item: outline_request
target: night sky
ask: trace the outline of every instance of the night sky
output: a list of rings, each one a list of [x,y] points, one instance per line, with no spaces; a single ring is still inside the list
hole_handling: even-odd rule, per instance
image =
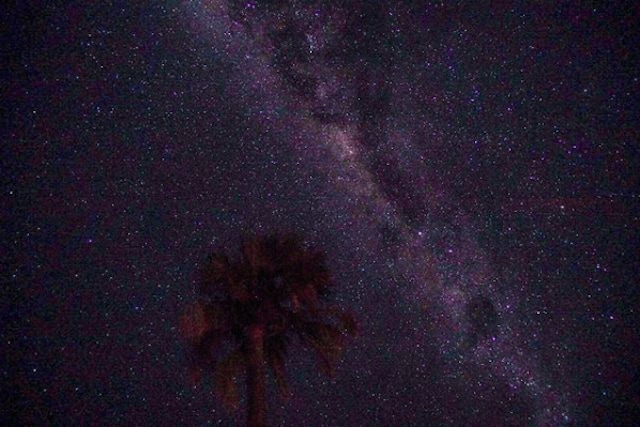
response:
[[[0,347],[2,425],[231,425],[244,421],[244,411],[226,412],[208,383],[193,389],[188,379],[186,348],[178,330],[178,317],[196,298],[198,268],[212,249],[232,250],[249,233],[296,232],[326,251],[337,286],[333,299],[357,315],[361,331],[345,350],[334,378],[319,374],[311,351],[292,347],[288,365],[293,395],[287,402],[270,393],[269,416],[272,425],[348,426],[353,425],[631,425],[640,420],[639,224],[640,220],[639,8],[636,2],[538,1],[527,2],[435,1],[114,1],[21,1],[2,12],[0,73],[2,269]]]

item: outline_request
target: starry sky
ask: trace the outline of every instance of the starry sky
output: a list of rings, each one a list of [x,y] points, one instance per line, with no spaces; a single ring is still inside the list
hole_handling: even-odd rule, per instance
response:
[[[288,367],[294,396],[287,401],[269,398],[269,415],[272,425],[631,425],[640,419],[639,240],[639,30],[640,9],[633,1],[598,2],[354,1],[266,1],[254,0],[116,1],[17,1],[2,13],[0,204],[2,224],[1,355],[2,425],[231,425],[244,422],[244,411],[226,412],[207,383],[193,389],[188,380],[185,349],[177,327],[180,313],[196,299],[197,268],[213,248],[235,248],[246,233],[297,232],[326,251],[337,286],[334,299],[357,314],[362,332],[349,345],[333,378],[320,375],[308,350],[292,347]]]

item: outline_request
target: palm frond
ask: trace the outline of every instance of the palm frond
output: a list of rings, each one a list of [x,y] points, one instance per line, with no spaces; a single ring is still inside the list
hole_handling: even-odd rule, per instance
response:
[[[268,242],[265,238],[255,237],[245,240],[242,246],[242,252],[244,259],[248,266],[250,272],[256,275],[261,271],[271,267],[272,265],[271,251],[269,251]]]
[[[203,303],[197,302],[193,306],[188,308],[186,312],[181,316],[180,323],[180,331],[184,337],[191,341],[197,340],[205,334],[210,327],[210,325],[207,321]]]
[[[238,396],[238,392],[237,381],[238,377],[242,372],[246,363],[244,355],[239,349],[232,352],[217,364],[214,375],[214,379],[217,393],[225,405],[231,409],[236,409],[239,401]]]
[[[322,371],[327,374],[333,374],[335,366],[343,348],[345,339],[345,334],[342,328],[330,323],[325,323],[321,321],[309,320],[299,320],[296,324],[296,331],[302,342],[311,346],[314,350],[319,359],[319,366]]]
[[[190,381],[192,385],[196,385],[200,382],[205,371],[210,371],[214,369],[217,360],[216,353],[220,346],[222,339],[215,329],[207,333],[197,341],[191,343],[188,359],[188,365],[190,377]]]
[[[290,394],[288,383],[286,379],[285,361],[287,344],[285,336],[280,336],[267,340],[265,343],[265,359],[274,376],[274,377],[279,394],[282,398],[288,398]]]

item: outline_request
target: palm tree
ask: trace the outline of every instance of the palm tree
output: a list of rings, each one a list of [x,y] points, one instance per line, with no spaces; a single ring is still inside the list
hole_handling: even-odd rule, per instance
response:
[[[203,268],[200,283],[200,300],[181,318],[182,333],[188,340],[192,355],[191,371],[194,380],[198,383],[204,371],[213,371],[216,392],[226,405],[234,408],[238,405],[237,379],[244,374],[246,379],[248,406],[247,425],[252,426],[266,426],[266,391],[267,365],[271,370],[280,395],[285,398],[289,393],[285,372],[285,356],[292,338],[297,338],[304,345],[311,347],[319,357],[321,370],[332,374],[347,335],[355,335],[356,323],[351,315],[327,303],[327,297],[333,284],[322,252],[306,246],[299,237],[288,234],[251,238],[244,241],[239,256],[232,257],[219,253],[212,254]]]

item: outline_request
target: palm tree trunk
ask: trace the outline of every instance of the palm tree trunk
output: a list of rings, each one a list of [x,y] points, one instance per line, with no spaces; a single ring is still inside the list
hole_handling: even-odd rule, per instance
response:
[[[248,407],[247,425],[250,427],[262,427],[266,426],[266,370],[264,358],[263,344],[264,336],[264,326],[259,325],[248,328],[248,345],[247,381]]]

